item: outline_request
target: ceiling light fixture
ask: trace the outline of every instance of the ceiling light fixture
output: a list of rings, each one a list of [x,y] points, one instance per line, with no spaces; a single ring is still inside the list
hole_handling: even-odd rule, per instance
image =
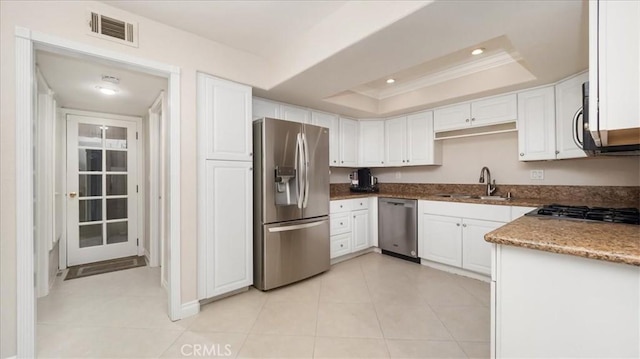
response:
[[[109,95],[115,95],[118,91],[114,89],[110,88],[102,87],[98,86],[96,87],[102,94]]]
[[[473,55],[479,55],[483,53],[484,52],[484,48],[478,48],[474,49],[471,53]]]
[[[387,79],[386,82],[387,84],[391,84],[395,82],[395,79],[391,78]]]

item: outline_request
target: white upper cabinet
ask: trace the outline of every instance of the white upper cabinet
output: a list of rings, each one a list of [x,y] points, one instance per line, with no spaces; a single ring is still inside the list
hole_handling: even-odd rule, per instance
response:
[[[414,114],[407,116],[406,136],[407,144],[407,155],[406,164],[411,165],[438,165],[442,163],[441,142],[434,141],[433,115],[433,111],[428,111]]]
[[[407,155],[407,117],[405,116],[389,119],[385,121],[385,143],[384,147],[385,151],[385,161],[387,166],[402,166],[406,165]]]
[[[518,135],[519,159],[523,161],[555,159],[556,154],[555,135],[555,117],[554,94],[554,87],[547,87],[518,93]]]
[[[433,112],[428,111],[390,119],[385,121],[385,166],[401,166],[424,165],[432,165],[441,163],[441,144],[434,141],[433,128]]]
[[[579,141],[582,141],[583,136],[582,131],[583,129],[581,116],[577,116],[582,110],[582,84],[588,80],[588,73],[584,73],[579,75],[558,83],[555,87],[556,105],[556,141],[557,159],[562,159],[586,157],[586,153],[576,145],[576,141],[573,136],[578,136]]]
[[[340,118],[339,122],[340,124],[339,138],[340,166],[345,167],[358,167],[358,121],[345,118]]]
[[[308,109],[286,105],[281,105],[280,110],[281,118],[285,120],[301,123],[311,123],[311,113]]]
[[[499,96],[477,101],[471,103],[471,125],[476,126],[491,125],[515,121],[517,118],[517,99],[516,94],[509,94],[511,95]]]
[[[467,103],[441,108],[434,111],[434,128],[435,132],[440,132],[454,130],[465,129],[471,126],[484,126],[504,123],[516,121],[517,117],[517,101],[515,93],[507,95],[498,96]]]
[[[640,1],[595,1],[589,1],[589,66],[590,72],[589,83],[589,116],[592,133],[597,144],[608,145],[621,145],[629,139],[637,144],[640,128]]]
[[[266,117],[280,119],[280,104],[257,97],[253,97],[252,104],[253,120],[254,120]]]
[[[204,131],[202,150],[205,159],[252,161],[252,91],[251,87],[199,73],[198,78],[198,97],[197,102],[199,119],[198,123],[204,127],[197,130]]]
[[[385,165],[384,160],[385,126],[383,121],[379,120],[366,120],[362,121],[359,121],[359,166],[366,167],[381,167]]]
[[[312,120],[312,124],[319,126],[328,128],[330,138],[329,142],[330,146],[330,155],[329,160],[330,166],[339,166],[340,159],[339,146],[340,142],[339,133],[339,117],[336,115],[325,113],[313,111],[311,113]]]
[[[438,109],[434,111],[434,128],[437,132],[460,129],[470,126],[471,110],[469,103],[458,105],[456,105],[444,108]]]

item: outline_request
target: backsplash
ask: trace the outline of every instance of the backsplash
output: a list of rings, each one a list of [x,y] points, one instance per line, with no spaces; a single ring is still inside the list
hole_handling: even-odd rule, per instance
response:
[[[513,185],[502,184],[496,186],[497,190],[494,195],[505,195],[510,191],[513,198],[546,199],[551,199],[559,202],[564,201],[587,200],[595,202],[611,202],[640,203],[640,186],[555,186]],[[462,193],[478,196],[485,195],[486,185],[478,184],[437,184],[415,183],[379,183],[381,193],[425,194]],[[330,186],[331,195],[337,195],[349,193],[349,184],[338,183]]]

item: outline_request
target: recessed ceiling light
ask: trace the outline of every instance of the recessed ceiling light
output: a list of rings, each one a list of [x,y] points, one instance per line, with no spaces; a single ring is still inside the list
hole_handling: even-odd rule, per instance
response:
[[[387,84],[391,84],[395,82],[395,79],[391,78],[387,79],[386,82]]]
[[[115,95],[117,92],[117,90],[110,88],[102,87],[98,86],[96,87],[102,94],[109,95]]]
[[[473,56],[474,55],[478,55],[483,53],[484,52],[484,48],[477,48],[475,49],[471,52]]]

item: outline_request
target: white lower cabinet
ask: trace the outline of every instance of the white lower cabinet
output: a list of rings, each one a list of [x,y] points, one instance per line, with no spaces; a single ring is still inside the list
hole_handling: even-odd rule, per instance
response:
[[[253,281],[253,236],[252,209],[253,205],[252,190],[253,177],[252,170],[252,162],[226,161],[214,161],[206,160],[204,166],[204,182],[201,187],[204,191],[202,200],[199,204],[198,262],[199,260],[198,289],[200,299],[210,298],[252,285]]]
[[[485,234],[503,225],[511,219],[511,206],[505,206],[445,202],[419,201],[418,244],[419,257],[434,262],[489,276],[491,272],[491,257],[492,245],[484,240]]]
[[[355,252],[356,251],[362,250],[370,247],[369,240],[369,215],[368,210],[360,210],[352,212],[353,226],[353,246],[352,250]]]
[[[377,244],[377,218],[373,218],[373,214],[377,214],[377,197],[363,198],[330,201],[330,232],[331,250],[330,255],[332,259],[347,254],[363,250],[371,247]]]
[[[462,227],[462,268],[487,275],[491,274],[491,255],[492,245],[484,240],[484,235],[505,224],[501,222],[484,221],[469,219],[463,219]]]
[[[462,236],[460,218],[426,214],[421,215],[420,225],[422,229],[419,233],[419,242],[418,247],[419,257],[445,264],[457,267],[461,267],[462,263]]]

